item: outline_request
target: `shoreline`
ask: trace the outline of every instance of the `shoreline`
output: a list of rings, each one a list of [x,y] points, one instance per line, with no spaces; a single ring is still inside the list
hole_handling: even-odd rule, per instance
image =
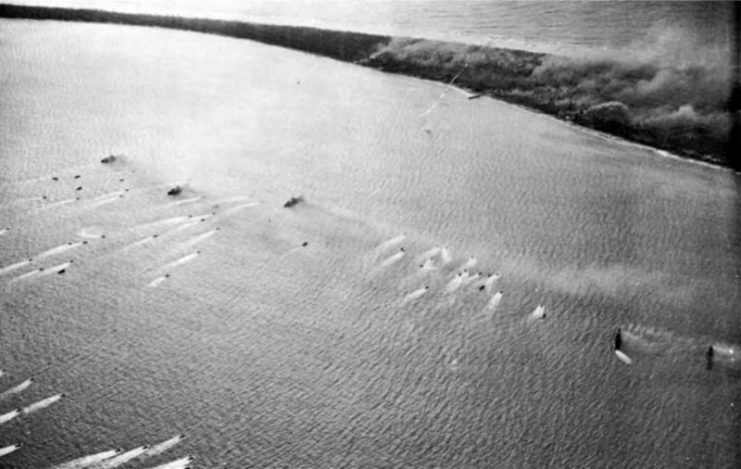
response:
[[[520,106],[589,129],[684,158],[738,170],[734,154],[738,149],[738,114],[725,111],[726,105],[703,109],[689,105],[656,104],[655,99],[651,107],[641,102],[627,104],[608,95],[598,86],[586,87],[585,83],[600,83],[608,73],[617,74],[622,81],[636,88],[664,71],[647,64],[633,64],[627,69],[624,64],[604,62],[588,64],[546,54],[457,43],[292,26],[260,24],[239,21],[128,13],[97,10],[0,4],[0,18],[102,23],[167,28],[245,39],[311,53],[387,72],[440,82],[469,94],[469,99],[485,96]]]

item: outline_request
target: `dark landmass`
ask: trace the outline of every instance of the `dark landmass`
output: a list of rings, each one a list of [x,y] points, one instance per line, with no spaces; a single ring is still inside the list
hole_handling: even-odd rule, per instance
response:
[[[470,100],[482,95],[521,105],[590,128],[687,157],[735,168],[734,152],[738,149],[738,99],[730,100],[739,93],[734,87],[738,78],[730,73],[731,63],[721,68],[695,65],[669,66],[660,63],[604,57],[596,58],[573,58],[515,50],[420,39],[402,38],[301,27],[255,24],[235,21],[121,13],[104,11],[0,4],[0,17],[30,19],[109,23],[177,29],[253,40],[312,53],[385,71],[453,84],[471,91]]]

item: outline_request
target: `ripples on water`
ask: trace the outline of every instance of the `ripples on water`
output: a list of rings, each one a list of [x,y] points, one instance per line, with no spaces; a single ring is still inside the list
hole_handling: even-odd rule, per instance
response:
[[[597,136],[501,103],[448,94],[431,112],[425,112],[442,91],[438,85],[236,40],[126,27],[4,21],[2,55],[15,66],[5,68],[2,120],[0,275],[2,294],[2,390],[32,376],[35,384],[0,401],[0,416],[64,391],[66,399],[0,425],[0,453],[19,441],[23,446],[1,457],[7,467],[47,467],[91,454],[115,464],[144,455],[142,446],[186,434],[176,447],[137,463],[155,465],[193,454],[196,466],[321,467],[493,467],[733,465],[736,426],[728,411],[738,393],[737,339],[731,329],[739,304],[732,272],[737,261],[728,230],[708,228],[733,225],[734,186],[726,171],[653,155],[651,151]],[[622,325],[633,366],[622,365],[611,352],[615,327]],[[716,366],[708,372],[705,351],[711,342],[717,349]],[[300,194],[307,200],[288,210],[282,202]],[[122,156],[111,165],[98,162],[112,151]],[[176,198],[165,195],[176,184],[185,188]]]

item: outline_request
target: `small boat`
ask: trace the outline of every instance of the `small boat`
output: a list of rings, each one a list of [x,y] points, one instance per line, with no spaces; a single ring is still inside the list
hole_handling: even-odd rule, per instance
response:
[[[168,191],[167,194],[169,196],[175,196],[179,195],[182,191],[182,187],[178,185]]]
[[[115,162],[116,158],[114,155],[109,155],[111,156],[106,157],[101,160],[101,163],[105,164],[109,164]]]
[[[483,95],[479,94],[474,94],[469,96],[468,95],[468,100],[471,100],[479,98]]]
[[[294,206],[298,204],[299,203],[304,201],[303,196],[298,196],[300,197],[291,197],[284,205],[285,208],[289,208]]]

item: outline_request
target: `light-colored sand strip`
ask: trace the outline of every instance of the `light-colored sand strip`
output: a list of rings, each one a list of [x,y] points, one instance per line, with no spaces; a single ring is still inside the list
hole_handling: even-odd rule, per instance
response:
[[[65,394],[58,394],[53,396],[43,399],[22,409],[22,413],[25,415],[29,414],[47,407],[53,404],[61,399]]]
[[[54,467],[53,469],[80,469],[89,467],[92,465],[113,457],[120,453],[120,451],[114,449],[85,456],[66,462]]]
[[[10,395],[15,394],[21,392],[29,387],[32,383],[32,379],[28,379],[23,382],[1,393],[0,394],[0,400]]]
[[[2,448],[0,448],[0,457],[2,457],[11,453],[12,453],[20,448],[22,446],[19,444],[15,444]]]
[[[192,461],[193,458],[189,456],[182,458],[160,465],[148,468],[151,469],[186,469]]]

